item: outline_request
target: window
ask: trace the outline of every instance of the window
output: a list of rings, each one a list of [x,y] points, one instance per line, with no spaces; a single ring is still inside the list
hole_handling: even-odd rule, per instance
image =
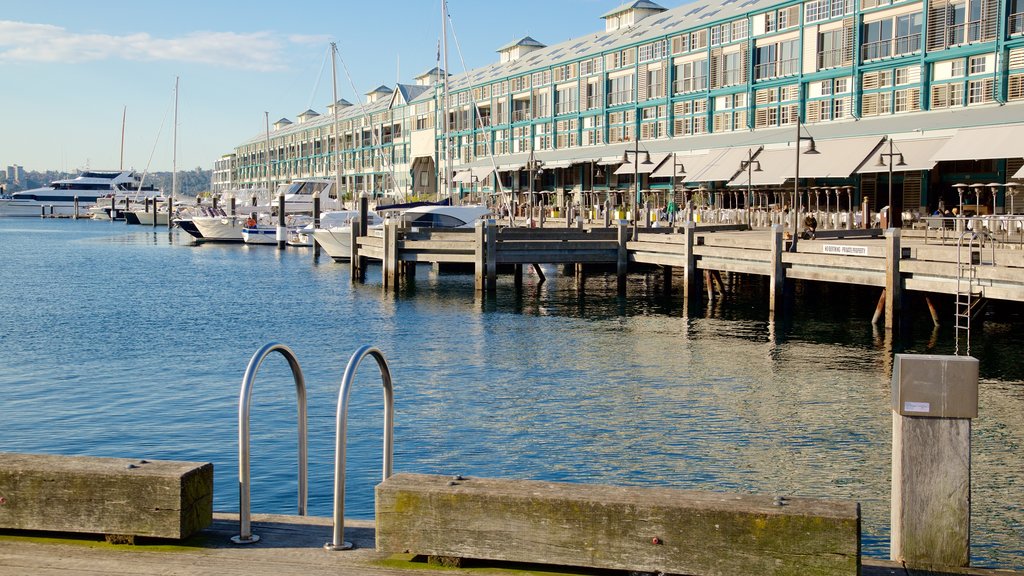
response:
[[[922,13],[915,13],[907,15],[900,16],[895,19],[896,23],[896,37],[895,54],[900,55],[907,54],[919,51],[921,45]]]
[[[983,56],[975,56],[969,58],[969,73],[972,75],[985,73],[986,69],[986,58]]]
[[[1008,25],[1007,27],[1010,34],[1019,34],[1024,32],[1024,0],[1009,0],[1008,5],[1009,12]]]
[[[715,26],[711,28],[711,46],[719,46],[722,42],[722,31],[720,26]]]
[[[634,81],[634,76],[630,74],[615,78],[609,79],[608,101],[608,105],[618,105],[634,101],[633,89]]]
[[[732,41],[742,40],[748,37],[748,22],[746,18],[731,22],[731,33]],[[1015,0],[1018,1],[1024,2],[1024,0]]]
[[[903,112],[907,111],[908,107],[908,103],[907,98],[908,95],[906,90],[900,90],[895,93],[895,108],[896,112]]]
[[[818,57],[818,68],[821,69],[843,66],[843,53],[844,41],[843,43],[844,30],[840,29],[827,32],[819,33],[818,38],[818,44],[819,48]]]
[[[846,98],[836,98],[834,101],[834,110],[833,117],[836,119],[840,119],[846,117]]]
[[[878,106],[878,114],[891,114],[891,93],[886,92],[878,95],[879,97],[877,102]]]
[[[965,73],[965,68],[963,60],[956,60],[951,63],[951,77],[963,77]]]
[[[708,61],[705,59],[696,61],[680,64],[675,67],[675,74],[676,78],[675,89],[675,93],[683,93],[707,89]]]
[[[833,84],[832,80],[825,80],[820,83],[821,95],[824,96],[828,96],[832,95]]]
[[[665,41],[659,41],[645,45],[644,45],[639,48],[639,62],[646,62],[663,58],[666,52]]]
[[[745,79],[741,77],[743,68],[742,55],[739,51],[730,54],[724,55],[723,62],[723,77],[725,86],[743,83]]]
[[[794,40],[758,47],[756,53],[755,80],[773,78],[797,73],[799,58],[799,40]]]
[[[655,70],[648,70],[646,78],[647,86],[647,98],[650,99],[664,97],[663,72],[660,68]]]
[[[572,87],[565,88],[557,90],[557,114],[565,114],[577,112],[578,89],[574,86]]]
[[[892,19],[888,19],[864,24],[862,34],[863,34],[862,57],[865,60],[869,60],[890,57],[892,53],[893,23]]]

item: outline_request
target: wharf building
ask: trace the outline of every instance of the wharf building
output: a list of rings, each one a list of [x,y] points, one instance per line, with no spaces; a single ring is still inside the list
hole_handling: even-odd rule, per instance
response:
[[[699,0],[669,9],[647,0],[624,3],[602,15],[605,30],[550,46],[527,36],[499,48],[497,62],[454,76],[435,68],[406,84],[373,89],[362,104],[337,101],[322,115],[310,109],[235,147],[230,178],[236,187],[264,187],[303,177],[340,177],[344,193],[432,197],[448,186],[474,198],[500,191],[524,205],[532,195],[540,203],[629,205],[635,180],[647,199],[663,203],[681,196],[721,206],[793,202],[794,178],[805,206],[842,194],[843,205],[866,201],[875,209],[887,204],[891,177],[895,209],[927,214],[941,206],[970,205],[976,213],[1008,212],[1016,189],[1005,185],[1024,175],[1024,0]],[[798,154],[800,144],[816,146],[817,156]],[[756,159],[760,172],[742,169]]]

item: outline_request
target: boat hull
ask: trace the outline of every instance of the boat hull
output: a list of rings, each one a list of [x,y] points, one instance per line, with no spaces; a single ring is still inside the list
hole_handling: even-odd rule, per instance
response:
[[[318,229],[314,231],[313,236],[316,243],[321,246],[321,249],[333,259],[337,261],[349,261],[351,254],[351,226],[346,226],[327,229]]]
[[[242,232],[246,217],[242,216],[215,217],[205,216],[203,217],[195,217],[191,220],[205,242],[235,242],[239,243],[243,242]]]
[[[28,201],[29,202],[7,199],[2,199],[0,202],[0,217],[39,217],[42,215],[55,215],[70,216],[75,214],[74,202],[54,202],[44,203]],[[79,204],[79,215],[84,217],[87,213],[87,209],[92,205]]]

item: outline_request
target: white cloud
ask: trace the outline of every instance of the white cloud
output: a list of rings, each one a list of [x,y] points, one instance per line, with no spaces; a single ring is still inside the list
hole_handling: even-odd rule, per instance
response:
[[[37,63],[42,62],[78,63],[115,59],[142,61],[167,61],[197,63],[218,67],[238,68],[261,71],[281,70],[286,67],[284,52],[289,44],[307,44],[326,39],[312,36],[282,36],[268,32],[242,33],[201,31],[174,38],[156,38],[147,33],[137,33],[122,35],[75,33],[59,26],[0,20],[0,63],[9,62]]]

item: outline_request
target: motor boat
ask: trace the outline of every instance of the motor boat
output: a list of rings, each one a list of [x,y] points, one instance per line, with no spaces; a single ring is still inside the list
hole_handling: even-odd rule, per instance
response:
[[[342,210],[324,213],[321,217],[320,227],[315,229],[310,225],[302,230],[307,234],[312,234],[314,241],[333,259],[339,261],[349,261],[351,251],[351,237],[352,223],[358,220],[359,212],[355,210]],[[375,211],[368,211],[368,226],[377,227],[381,225],[383,220]]]
[[[491,210],[485,206],[475,205],[428,205],[415,207],[402,211],[399,217],[403,227],[416,228],[464,228],[474,226],[477,221],[491,214]]]
[[[115,200],[133,192],[156,192],[150,187],[143,188],[140,175],[131,170],[126,171],[84,171],[74,178],[54,181],[47,187],[15,192],[0,199],[0,216],[40,216],[43,210],[56,215],[74,215],[76,197],[80,210],[84,213],[101,198],[111,198]]]

